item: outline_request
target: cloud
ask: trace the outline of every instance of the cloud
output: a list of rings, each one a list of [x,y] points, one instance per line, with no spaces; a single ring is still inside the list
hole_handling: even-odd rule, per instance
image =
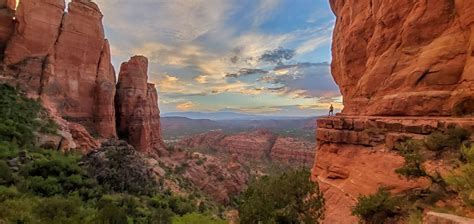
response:
[[[283,61],[292,59],[295,55],[295,50],[290,49],[278,48],[278,49],[267,51],[262,55],[260,56],[259,60],[263,62],[268,62],[273,64],[282,65],[283,65]]]
[[[317,48],[323,44],[328,43],[330,42],[331,38],[330,36],[317,36],[303,43],[296,49],[296,53],[299,54],[304,54],[313,51]]]
[[[230,73],[226,74],[226,78],[227,77],[237,78],[241,76],[245,76],[257,74],[268,74],[269,72],[265,70],[259,69],[246,68],[242,68],[236,73]]]
[[[177,105],[176,106],[177,109],[181,111],[188,111],[196,107],[196,104],[192,102],[188,101],[188,102],[181,103]]]
[[[272,16],[273,11],[280,5],[280,0],[260,0],[260,1],[259,5],[255,8],[254,14],[254,18],[253,27],[257,27],[264,23],[268,18]]]

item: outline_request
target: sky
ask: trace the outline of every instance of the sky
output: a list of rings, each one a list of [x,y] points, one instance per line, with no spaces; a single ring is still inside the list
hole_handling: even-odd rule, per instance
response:
[[[161,113],[187,111],[212,112],[220,111],[249,113],[262,115],[309,116],[325,114],[332,103],[336,109],[342,108],[340,93],[330,74],[331,48],[331,37],[335,19],[331,11],[327,0],[133,0],[96,0],[104,15],[104,24],[107,37],[110,41],[114,65],[118,74],[121,62],[126,61],[133,55],[143,55],[149,58],[149,81],[156,84],[159,95],[159,104]]]

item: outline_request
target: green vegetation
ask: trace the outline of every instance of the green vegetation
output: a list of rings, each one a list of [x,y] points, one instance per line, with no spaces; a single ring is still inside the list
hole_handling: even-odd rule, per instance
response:
[[[396,174],[397,173],[408,178],[417,178],[427,176],[427,174],[422,166],[424,161],[423,157],[420,153],[421,143],[415,140],[410,140],[401,143],[396,146],[402,156],[404,157],[405,161],[404,165],[396,170]]]
[[[431,134],[426,138],[424,142],[426,146],[429,150],[436,151],[441,151],[447,149],[459,149],[463,142],[469,139],[470,134],[467,130],[457,127],[455,128],[451,128],[447,129],[444,133],[442,132],[435,132]]]
[[[404,165],[396,170],[399,175],[414,180],[420,178],[425,178],[431,181],[431,185],[424,189],[414,189],[395,196],[391,195],[386,189],[381,189],[376,193],[372,195],[359,197],[358,202],[353,209],[353,214],[361,218],[364,223],[396,223],[401,220],[408,223],[421,223],[423,211],[424,209],[439,210],[436,205],[437,202],[442,201],[446,203],[462,198],[465,205],[474,207],[474,146],[467,142],[471,133],[460,128],[450,128],[444,132],[434,132],[423,140],[415,140],[411,139],[404,142],[399,143],[396,147],[400,154],[405,160]],[[445,176],[441,176],[437,171],[427,172],[424,167],[424,163],[429,160],[439,160],[441,155],[443,159],[449,161],[444,168],[452,169],[451,175]],[[441,210],[442,212],[455,213],[459,215],[463,215],[462,207],[457,204],[445,205]]]
[[[465,162],[449,176],[446,179],[449,185],[452,186],[461,197],[468,206],[474,207],[474,145],[468,146],[462,146],[461,150],[462,158]]]
[[[15,89],[5,85],[0,85],[0,154],[0,223],[79,223],[112,223],[116,224],[129,223],[171,223],[174,217],[184,217],[188,214],[199,211],[203,213],[197,216],[192,214],[190,218],[205,220],[210,218],[209,210],[202,206],[198,207],[198,201],[185,197],[177,197],[161,189],[160,184],[148,175],[142,158],[130,150],[117,148],[113,148],[101,154],[102,160],[95,157],[86,157],[73,153],[64,153],[37,147],[36,142],[37,133],[55,134],[56,126],[49,118],[38,102],[29,99],[18,93]]]
[[[358,202],[352,211],[353,215],[357,216],[366,223],[370,224],[385,223],[395,221],[400,214],[399,207],[401,204],[400,200],[391,196],[390,192],[383,188],[380,188],[375,194],[367,196],[361,196],[358,198]]]
[[[305,170],[296,170],[277,176],[266,176],[250,184],[248,188],[242,195],[240,199],[239,206],[240,219],[241,223],[317,223],[324,217],[324,200],[317,184],[310,180],[310,172]]]

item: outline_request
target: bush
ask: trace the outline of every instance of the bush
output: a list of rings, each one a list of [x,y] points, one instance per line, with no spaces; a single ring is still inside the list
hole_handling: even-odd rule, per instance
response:
[[[240,214],[241,223],[318,223],[324,216],[324,199],[319,189],[318,184],[310,180],[310,172],[305,170],[296,170],[277,176],[270,176],[264,177],[259,180],[254,182],[249,185],[247,190],[241,196],[238,210]]]
[[[13,181],[13,174],[10,168],[6,162],[1,160],[0,161],[0,185],[8,185],[12,183]]]
[[[97,187],[95,181],[87,177],[86,173],[78,164],[80,160],[80,156],[76,154],[63,154],[59,152],[48,150],[39,150],[32,153],[32,157],[36,157],[21,168],[20,173],[23,177],[26,185],[29,190],[36,195],[41,196],[67,195],[73,192],[78,192],[83,193],[85,197],[90,197],[85,193],[89,193],[92,190]]]
[[[0,141],[15,143],[19,146],[30,146],[33,144],[35,137],[35,132],[55,133],[56,125],[46,116],[44,111],[39,102],[31,100],[21,94],[14,88],[4,84],[0,84],[0,109]]]
[[[358,197],[357,205],[352,209],[352,214],[359,217],[359,218],[367,223],[372,224],[386,223],[390,220],[394,219],[400,214],[398,206],[400,205],[399,200],[391,196],[390,192],[383,188],[380,188],[375,194],[367,196],[362,196]]]
[[[426,137],[424,142],[426,146],[429,150],[436,151],[441,151],[445,149],[457,149],[461,146],[464,141],[469,139],[470,135],[469,131],[458,127],[454,128],[450,128],[443,132],[435,132]]]
[[[424,160],[420,152],[421,145],[419,141],[413,140],[408,140],[408,141],[400,143],[395,148],[399,150],[400,154],[404,157],[405,161],[404,165],[396,170],[395,172],[405,177],[410,178],[415,178],[424,177],[428,175],[422,167]]]
[[[152,175],[146,162],[142,156],[131,146],[124,142],[118,141],[120,142],[114,142],[90,154],[84,159],[87,171],[88,174],[96,179],[100,185],[104,187],[107,191],[119,193],[127,193],[137,195],[151,195],[157,192],[159,184]]]
[[[462,146],[461,150],[466,162],[458,169],[453,172],[454,173],[446,178],[447,183],[451,186],[456,190],[467,205],[474,207],[474,145],[469,147],[467,146]]]

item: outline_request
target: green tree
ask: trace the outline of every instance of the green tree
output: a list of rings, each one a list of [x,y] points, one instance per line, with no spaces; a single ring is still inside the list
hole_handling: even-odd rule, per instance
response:
[[[370,224],[389,223],[389,220],[397,217],[400,213],[398,210],[398,206],[400,205],[400,201],[398,199],[391,196],[390,192],[383,188],[380,188],[376,194],[365,196],[359,196],[356,206],[352,210],[352,214],[358,217],[366,223]]]
[[[306,170],[296,170],[277,176],[266,176],[250,184],[247,190],[242,194],[239,208],[240,218],[242,223],[317,223],[324,217],[324,199],[317,183],[310,180],[310,172]]]

